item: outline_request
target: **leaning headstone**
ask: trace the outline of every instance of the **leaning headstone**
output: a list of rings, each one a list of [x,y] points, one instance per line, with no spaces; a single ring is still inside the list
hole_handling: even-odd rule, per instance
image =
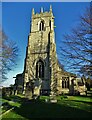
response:
[[[53,103],[57,103],[57,99],[51,99],[50,102]]]
[[[56,95],[54,95],[53,92],[50,96],[50,102],[53,103],[57,103]]]

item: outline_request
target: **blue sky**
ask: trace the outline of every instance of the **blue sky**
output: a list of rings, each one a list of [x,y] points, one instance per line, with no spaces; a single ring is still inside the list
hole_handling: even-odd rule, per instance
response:
[[[44,11],[49,11],[50,4],[51,6],[52,4],[53,13],[55,17],[55,27],[56,25],[55,31],[55,35],[56,45],[58,56],[59,58],[60,56],[59,51],[60,49],[58,48],[62,45],[63,35],[63,34],[68,33],[70,32],[71,28],[77,24],[79,20],[78,16],[84,12],[86,7],[90,5],[89,4],[88,2],[82,2],[46,2],[43,3],[39,2],[21,2],[11,3],[9,2],[5,3],[6,2],[2,3],[2,23],[3,29],[6,34],[9,38],[11,40],[15,41],[17,44],[19,48],[19,57],[17,60],[18,65],[16,66],[14,70],[8,73],[8,80],[2,84],[7,86],[14,83],[14,81],[13,77],[17,75],[15,74],[21,73],[23,72],[24,66],[24,61],[26,54],[26,48],[31,25],[30,26],[31,16],[31,11],[33,7],[35,9],[35,13],[40,13],[40,8],[43,7],[44,9]]]

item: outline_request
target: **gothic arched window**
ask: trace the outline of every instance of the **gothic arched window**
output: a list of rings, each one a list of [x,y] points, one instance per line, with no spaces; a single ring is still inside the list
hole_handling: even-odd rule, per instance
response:
[[[50,32],[48,35],[48,40],[50,43]]]
[[[39,25],[39,31],[43,31],[44,29],[44,21],[41,21]]]
[[[62,79],[62,88],[64,88],[64,81]]]
[[[62,77],[62,88],[69,88],[69,77]]]
[[[51,19],[49,22],[50,29],[51,31]]]
[[[41,60],[39,60],[36,64],[36,78],[44,78],[44,62]]]

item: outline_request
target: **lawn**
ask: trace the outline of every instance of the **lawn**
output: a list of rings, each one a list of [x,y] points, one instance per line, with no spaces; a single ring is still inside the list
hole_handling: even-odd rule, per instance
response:
[[[17,99],[15,103],[15,106],[13,102],[12,105],[16,107],[13,110],[6,114],[2,116],[4,118],[2,119],[7,118],[19,118],[26,120],[30,120],[30,118],[91,118],[92,112],[92,99],[90,97],[74,96],[58,96],[56,97],[58,101],[57,103],[53,103],[47,102],[46,104],[45,99],[46,99],[50,98],[46,96],[41,96],[40,99],[35,101],[36,100],[28,100],[23,97],[19,96],[15,96],[11,97],[12,99],[16,98]]]

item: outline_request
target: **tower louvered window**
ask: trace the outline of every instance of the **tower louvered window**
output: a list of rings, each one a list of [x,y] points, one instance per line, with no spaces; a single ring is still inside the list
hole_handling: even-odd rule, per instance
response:
[[[39,31],[43,31],[44,29],[44,21],[41,21],[39,25]]]

